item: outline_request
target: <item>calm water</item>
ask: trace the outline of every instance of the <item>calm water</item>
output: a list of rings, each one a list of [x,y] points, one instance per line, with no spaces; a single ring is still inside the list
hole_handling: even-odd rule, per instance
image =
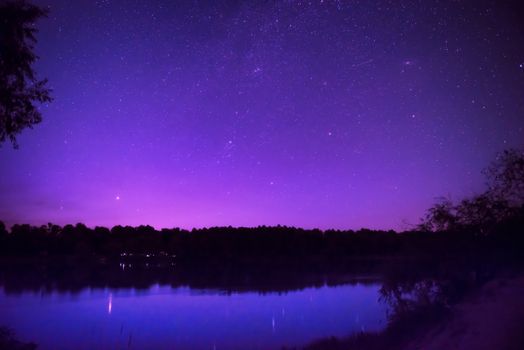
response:
[[[0,325],[9,327],[15,331],[19,340],[36,342],[41,349],[278,349],[284,346],[300,346],[323,337],[334,336],[345,336],[358,331],[381,330],[385,325],[386,306],[379,301],[379,283],[355,284],[326,286],[279,293],[260,293],[256,292],[226,293],[219,290],[207,290],[155,285],[146,290],[126,289],[100,289],[86,288],[77,293],[51,292],[32,292],[8,293],[0,286]]]

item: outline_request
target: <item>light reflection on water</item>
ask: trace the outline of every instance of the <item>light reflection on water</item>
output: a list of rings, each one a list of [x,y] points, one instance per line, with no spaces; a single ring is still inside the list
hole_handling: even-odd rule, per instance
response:
[[[215,290],[206,290],[155,285],[146,290],[130,289],[95,289],[87,288],[78,293],[38,292],[25,292],[18,294],[7,294],[0,286],[0,324],[12,328],[21,340],[37,342],[39,349],[196,349],[278,349],[285,345],[299,346],[327,336],[345,336],[355,332],[381,330],[385,325],[385,306],[379,302],[379,284],[357,284],[311,288],[282,293],[261,293],[253,292],[231,293]]]

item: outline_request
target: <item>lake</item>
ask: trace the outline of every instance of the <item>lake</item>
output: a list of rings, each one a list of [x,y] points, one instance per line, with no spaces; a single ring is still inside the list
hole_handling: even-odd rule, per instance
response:
[[[193,287],[156,283],[145,288],[123,287],[95,287],[87,286],[71,291],[49,286],[38,288],[10,290],[0,286],[0,326],[10,327],[23,342],[31,341],[37,343],[39,349],[279,349],[284,346],[299,347],[319,339],[332,336],[341,337],[363,331],[377,331],[385,328],[387,306],[379,300],[379,280],[359,279],[334,285],[319,284],[283,291],[259,290],[231,290]]]

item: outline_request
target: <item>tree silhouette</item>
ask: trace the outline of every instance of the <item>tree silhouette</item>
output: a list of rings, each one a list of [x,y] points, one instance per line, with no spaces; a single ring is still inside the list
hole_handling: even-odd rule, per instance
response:
[[[52,101],[51,90],[46,87],[47,79],[39,80],[32,66],[38,58],[34,52],[34,46],[36,42],[35,35],[37,31],[34,24],[39,18],[47,16],[47,10],[31,4],[24,0],[6,1],[0,0],[0,144],[9,139],[15,148],[17,147],[16,137],[24,128],[31,127],[41,121],[41,114],[35,103],[43,103]]]
[[[482,193],[471,198],[467,198],[456,204],[445,198],[440,200],[432,207],[428,209],[425,217],[418,229],[432,231],[455,231],[467,228],[485,234],[492,232],[494,227],[499,223],[520,216],[524,207],[524,152],[516,149],[510,149],[499,153],[494,161],[483,171],[487,179],[487,189]]]
[[[524,205],[524,152],[517,149],[509,149],[499,154],[489,167],[484,172],[488,179],[488,192],[490,196],[499,200],[508,202],[509,205],[518,207]]]
[[[7,231],[5,225],[3,221],[0,221],[0,239],[1,239],[5,236],[7,235]]]
[[[457,222],[456,209],[451,200],[445,197],[441,197],[437,199],[437,203],[427,210],[426,215],[422,223],[419,228],[424,231],[442,231],[451,230],[456,227]]]

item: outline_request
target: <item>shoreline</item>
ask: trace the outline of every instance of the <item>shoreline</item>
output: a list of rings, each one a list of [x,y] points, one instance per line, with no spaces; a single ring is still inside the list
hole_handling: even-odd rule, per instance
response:
[[[507,278],[498,278],[487,283],[478,290],[458,304],[453,306],[449,318],[440,322],[424,333],[407,343],[405,350],[418,350],[461,349],[490,350],[494,349],[503,350],[518,350],[524,348],[524,275],[520,275]]]

